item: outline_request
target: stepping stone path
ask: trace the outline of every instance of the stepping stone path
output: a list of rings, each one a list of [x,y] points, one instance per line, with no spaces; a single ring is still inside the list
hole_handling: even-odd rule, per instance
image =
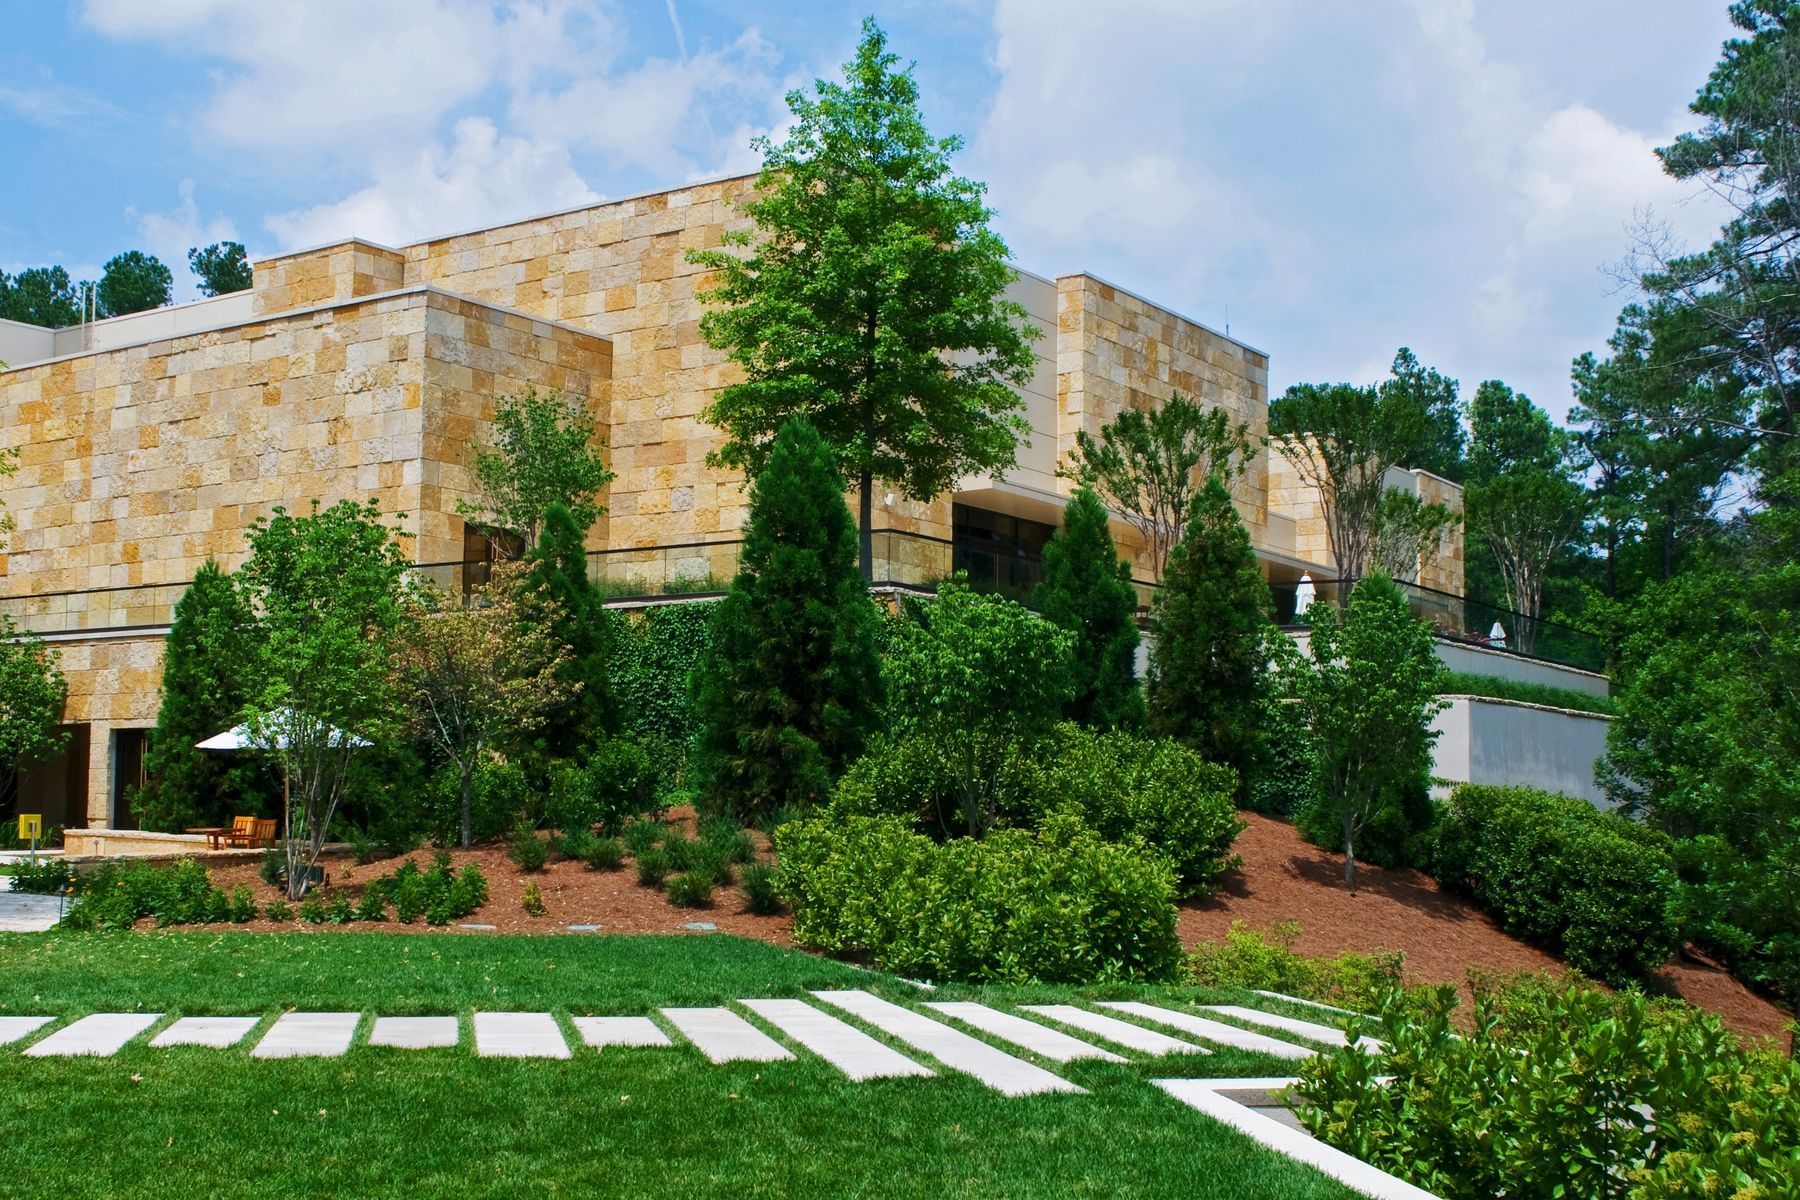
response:
[[[817,998],[860,1019],[920,1051],[934,1057],[946,1067],[966,1074],[1010,1097],[1048,1092],[1085,1092],[1075,1084],[920,1013],[859,990],[814,991]]]
[[[1102,1002],[1101,1006],[1180,1030],[1217,1044],[1292,1060],[1301,1060],[1311,1057],[1315,1051],[1287,1041],[1208,1019],[1189,1013],[1136,1002]]]
[[[0,1020],[0,1045],[7,1045],[21,1040],[53,1021],[53,1017],[17,1016],[2,1016]]]
[[[142,1013],[120,1014],[100,1013],[83,1017],[23,1050],[25,1056],[110,1056],[161,1019],[161,1013]]]
[[[572,1055],[556,1019],[549,1013],[489,1013],[477,1012],[473,1019],[476,1053],[481,1057],[546,1058],[568,1059]]]
[[[1211,1053],[1203,1047],[1119,1019],[1088,1011],[1072,1005],[1024,1005],[1021,1010],[1082,1030],[1129,1049],[1152,1055],[1187,1054]]]
[[[793,1053],[729,1009],[721,1008],[663,1008],[660,1012],[715,1065],[736,1061],[766,1062],[793,1059]]]
[[[348,1050],[362,1015],[355,1012],[289,1012],[280,1016],[250,1053],[257,1058],[326,1057],[342,1056]]]
[[[1343,1047],[1350,1045],[1347,1035],[1339,1029],[1246,1007],[1225,1005],[1227,1006],[1203,1006],[1204,1010],[1233,1017],[1244,1022],[1282,1031],[1325,1044]],[[1373,1038],[1365,1036],[1358,1039],[1359,1048],[1378,1053],[1385,1049],[1384,1044]]]
[[[1049,1027],[978,1003],[966,1002],[929,1002],[924,1006],[1052,1061],[1065,1062],[1085,1058],[1116,1062],[1126,1061],[1122,1057]]]
[[[149,1044],[157,1048],[182,1045],[222,1048],[233,1046],[243,1040],[260,1021],[257,1017],[194,1016],[180,1018],[156,1035]]]
[[[740,1004],[840,1070],[855,1083],[875,1078],[931,1076],[934,1072],[908,1058],[852,1026],[802,1001],[785,999],[748,999]]]
[[[1317,1009],[1343,1016],[1355,1016],[1362,1015],[1350,1010],[1316,1001],[1293,996],[1278,992],[1261,989],[1251,989],[1255,994],[1279,1001],[1299,1006]]]
[[[665,1047],[673,1044],[667,1035],[649,1017],[573,1017],[572,1023],[585,1043],[597,1049],[609,1046],[648,1047]]]
[[[375,1020],[368,1040],[369,1045],[405,1049],[424,1049],[456,1046],[460,1039],[459,1021],[456,1017],[438,1016],[415,1017],[379,1017]]]

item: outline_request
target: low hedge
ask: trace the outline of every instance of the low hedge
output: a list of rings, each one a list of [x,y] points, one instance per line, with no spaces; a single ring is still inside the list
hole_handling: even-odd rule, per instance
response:
[[[1639,981],[1666,962],[1679,943],[1678,881],[1665,837],[1623,817],[1598,811],[1582,800],[1529,788],[1464,784],[1455,789],[1440,818],[1430,867],[1445,886],[1464,888],[1495,912],[1506,930],[1556,952],[1581,971],[1613,984]]]
[[[1176,742],[1120,732],[1100,732],[1064,723],[1030,753],[1011,760],[991,783],[1000,825],[1035,830],[1057,811],[1073,810],[1103,839],[1114,842],[1140,841],[1172,863],[1179,897],[1210,894],[1219,875],[1238,864],[1229,847],[1245,826],[1235,810],[1236,775],[1230,768],[1207,762]],[[831,808],[836,815],[890,815],[906,817],[927,831],[954,832],[959,817],[952,776],[935,745],[921,738],[884,738],[852,766],[835,790]]]
[[[786,823],[773,836],[780,863],[777,888],[794,913],[794,938],[801,945],[869,960],[882,969],[938,981],[1082,983],[1113,980],[1167,980],[1175,978],[1181,960],[1174,905],[1174,872],[1165,860],[1138,847],[1108,843],[1066,812],[1049,818],[1040,832],[1000,829],[983,838],[934,842],[897,817],[826,817]]]
[[[1616,705],[1610,698],[1572,689],[1489,676],[1447,671],[1438,690],[1440,695],[1468,695],[1509,700],[1612,716],[1616,711]]]

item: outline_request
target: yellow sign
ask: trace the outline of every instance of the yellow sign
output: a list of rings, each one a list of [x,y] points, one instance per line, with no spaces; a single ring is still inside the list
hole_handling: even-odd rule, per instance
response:
[[[18,814],[18,837],[20,841],[27,842],[34,841],[40,837],[42,832],[42,819],[41,814]]]

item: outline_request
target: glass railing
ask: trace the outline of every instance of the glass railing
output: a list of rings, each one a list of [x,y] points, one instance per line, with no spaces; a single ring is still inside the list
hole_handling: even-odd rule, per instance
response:
[[[1410,583],[1398,582],[1413,613],[1430,622],[1441,638],[1596,672],[1604,672],[1607,659],[1605,642],[1596,635],[1549,617],[1531,618],[1517,612]],[[1296,623],[1296,583],[1271,584],[1278,622],[1285,625]],[[1346,592],[1345,580],[1320,580],[1314,582],[1315,602],[1337,604]]]

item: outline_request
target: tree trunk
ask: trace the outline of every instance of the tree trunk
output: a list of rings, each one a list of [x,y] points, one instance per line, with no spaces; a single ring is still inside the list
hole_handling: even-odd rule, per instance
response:
[[[460,818],[460,845],[463,850],[470,850],[472,842],[471,819],[471,802],[473,758],[461,771]]]
[[[1347,809],[1343,814],[1344,856],[1345,854],[1344,877],[1347,888],[1353,896],[1356,892],[1356,867],[1354,855],[1354,825],[1350,814]]]
[[[859,475],[860,496],[859,515],[859,565],[866,582],[873,583],[872,548],[872,514],[873,504],[872,491],[874,482],[871,470],[865,468]]]

